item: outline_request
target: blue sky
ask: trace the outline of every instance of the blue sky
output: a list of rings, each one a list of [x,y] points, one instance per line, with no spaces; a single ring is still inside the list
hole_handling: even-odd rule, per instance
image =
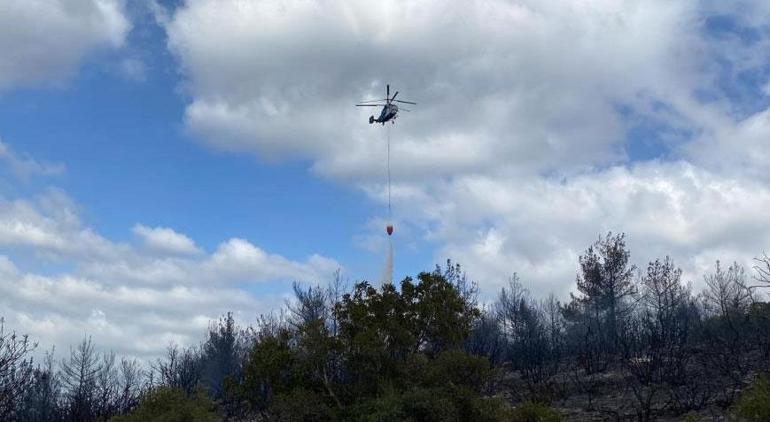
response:
[[[188,133],[181,124],[187,99],[179,87],[184,81],[165,45],[165,33],[150,16],[134,11],[139,18],[128,36],[128,52],[98,52],[84,60],[76,76],[63,86],[12,90],[0,96],[0,124],[5,139],[17,150],[46,161],[65,164],[67,171],[54,179],[38,180],[23,187],[29,192],[51,185],[61,188],[83,206],[87,222],[105,236],[115,241],[130,241],[132,225],[140,222],[154,226],[171,227],[192,237],[203,248],[212,250],[224,239],[238,236],[259,245],[269,245],[270,251],[298,261],[319,252],[343,262],[348,273],[356,278],[378,279],[385,255],[356,245],[355,237],[373,216],[383,214],[382,206],[371,201],[359,190],[313,176],[305,159],[269,163],[254,156],[209,150]],[[399,271],[405,275],[431,268],[435,264],[429,250],[410,249],[399,251]],[[137,54],[146,68],[140,81],[127,78],[115,69],[121,59]],[[301,280],[323,283],[327,280]],[[339,113],[352,113],[350,108]]]
[[[0,109],[0,313],[12,328],[27,332],[46,346],[65,346],[87,332],[103,347],[139,357],[155,357],[169,342],[195,343],[208,321],[232,309],[244,324],[282,305],[294,281],[326,283],[338,267],[348,279],[381,281],[386,249],[385,128],[367,125],[368,111],[352,107],[358,100],[381,97],[387,83],[404,99],[419,102],[392,127],[395,279],[427,270],[448,258],[463,264],[488,301],[515,271],[538,298],[552,292],[566,298],[573,285],[579,255],[603,232],[626,232],[635,264],[671,255],[697,290],[717,259],[751,265],[751,259],[770,247],[770,153],[766,153],[770,130],[770,8],[760,1],[725,2],[496,0],[462,5],[451,1],[401,2],[191,0],[175,2],[104,0],[53,1],[11,0],[0,7]]]

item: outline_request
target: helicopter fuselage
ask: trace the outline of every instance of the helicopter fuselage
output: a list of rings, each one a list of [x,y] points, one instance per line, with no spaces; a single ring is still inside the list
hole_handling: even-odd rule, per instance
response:
[[[375,122],[383,124],[388,121],[395,119],[397,115],[398,111],[398,106],[394,104],[387,104],[383,106],[383,107],[379,117],[377,118],[370,117],[370,124]]]

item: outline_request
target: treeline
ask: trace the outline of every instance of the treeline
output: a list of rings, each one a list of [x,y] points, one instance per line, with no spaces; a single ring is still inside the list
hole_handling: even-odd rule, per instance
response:
[[[737,262],[725,268],[717,261],[713,272],[704,276],[705,288],[697,294],[682,279],[682,272],[668,256],[651,262],[643,269],[637,269],[631,262],[624,235],[608,235],[587,249],[579,260],[580,268],[576,280],[576,292],[567,303],[561,304],[552,296],[542,301],[535,300],[514,275],[495,303],[482,317],[465,346],[474,354],[487,356],[494,365],[505,367],[513,375],[503,380],[504,389],[516,400],[528,399],[558,404],[582,412],[594,412],[609,419],[632,418],[645,421],[663,417],[680,417],[687,414],[723,415],[753,378],[770,370],[770,304],[762,300],[759,289],[770,287],[770,260],[766,255],[757,260],[755,276],[750,278]],[[757,420],[770,420],[769,411]]]
[[[326,287],[294,287],[295,298],[279,313],[261,316],[253,327],[237,327],[230,313],[211,325],[204,342],[194,347],[170,346],[165,357],[147,364],[98,353],[88,338],[58,362],[50,352],[40,364],[29,357],[34,347],[27,338],[4,332],[0,333],[0,420],[46,421],[69,420],[223,420],[400,420],[435,421],[559,420],[588,414],[599,418],[648,420],[697,414],[714,416],[734,412],[750,420],[770,420],[768,383],[759,378],[770,369],[770,304],[762,300],[760,290],[770,286],[770,258],[762,256],[750,275],[736,263],[726,268],[717,262],[713,272],[704,276],[705,289],[694,293],[673,261],[665,256],[640,269],[632,264],[624,236],[608,234],[590,246],[580,258],[575,293],[563,304],[553,295],[537,300],[515,274],[491,304],[479,304],[477,284],[468,279],[459,265],[450,262],[444,267],[377,288],[364,281],[347,287],[339,275]],[[755,388],[746,390],[758,378]]]

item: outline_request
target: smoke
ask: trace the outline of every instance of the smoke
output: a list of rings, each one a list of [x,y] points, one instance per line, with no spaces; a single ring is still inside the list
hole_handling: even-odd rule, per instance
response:
[[[383,284],[388,283],[392,284],[393,278],[393,251],[392,238],[388,235],[388,250],[387,250],[385,267],[383,272],[382,281]]]

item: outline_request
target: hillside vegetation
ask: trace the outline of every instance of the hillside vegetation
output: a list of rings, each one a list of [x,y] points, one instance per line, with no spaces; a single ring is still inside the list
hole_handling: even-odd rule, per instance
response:
[[[380,288],[363,281],[347,287],[338,275],[327,287],[294,285],[294,297],[280,313],[260,316],[254,326],[238,327],[230,313],[212,324],[202,344],[194,347],[169,346],[166,356],[147,364],[98,353],[88,337],[59,362],[50,355],[40,363],[30,358],[34,345],[26,338],[4,330],[0,337],[0,420],[43,421],[71,420],[160,421],[218,420],[251,421],[405,420],[426,421],[692,420],[770,420],[770,395],[766,374],[770,367],[770,304],[762,300],[770,263],[764,256],[750,275],[737,263],[726,267],[717,262],[712,273],[704,275],[705,289],[695,293],[682,279],[682,272],[667,256],[639,268],[634,266],[623,235],[608,234],[590,246],[580,257],[575,292],[564,304],[553,295],[537,300],[514,274],[492,304],[480,305],[477,287],[455,263]]]

